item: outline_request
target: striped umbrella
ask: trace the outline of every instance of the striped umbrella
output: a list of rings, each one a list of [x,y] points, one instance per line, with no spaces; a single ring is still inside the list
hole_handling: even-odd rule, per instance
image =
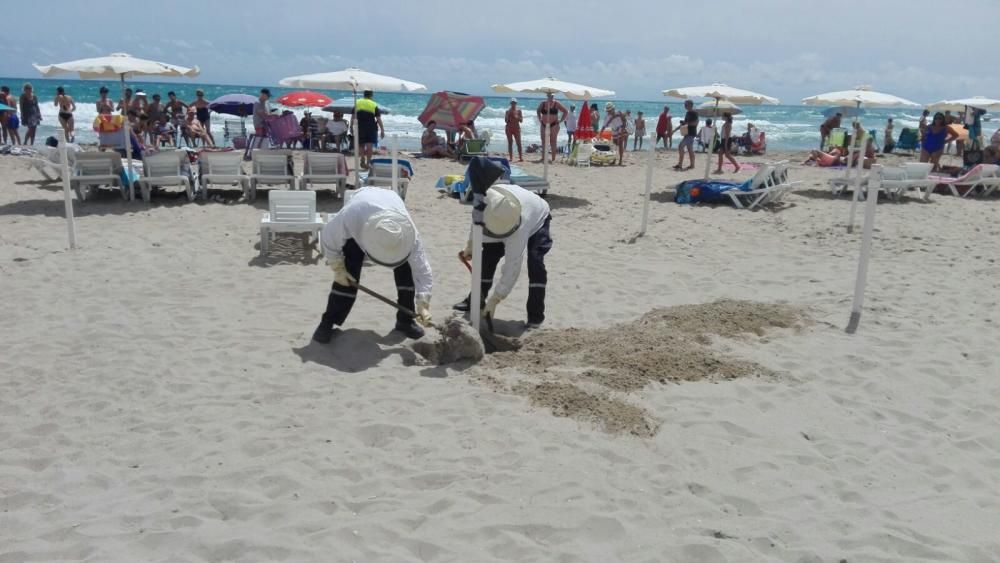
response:
[[[458,92],[441,91],[433,94],[427,105],[418,118],[421,124],[426,125],[432,120],[440,127],[446,129],[457,129],[459,125],[473,121],[485,107],[485,100],[479,96],[474,96]]]

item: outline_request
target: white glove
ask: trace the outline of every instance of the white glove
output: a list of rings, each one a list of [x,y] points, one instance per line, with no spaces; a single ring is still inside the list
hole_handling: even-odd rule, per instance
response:
[[[348,273],[343,257],[339,257],[327,261],[328,265],[334,274],[334,282],[342,286],[349,287],[353,287],[357,280]]]
[[[459,255],[463,260],[468,261],[472,261],[472,243],[471,239],[469,239],[464,249],[460,251]]]
[[[431,295],[428,293],[420,293],[422,294],[417,294],[415,303],[416,309],[416,321],[423,326],[428,327],[432,325],[432,316],[430,310],[430,305]]]
[[[482,314],[485,318],[487,315],[492,318],[495,318],[495,311],[497,306],[504,298],[494,293],[487,300],[483,309]]]

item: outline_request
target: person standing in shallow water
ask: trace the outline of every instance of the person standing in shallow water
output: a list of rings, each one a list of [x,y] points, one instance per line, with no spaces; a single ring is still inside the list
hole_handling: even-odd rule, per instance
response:
[[[27,128],[24,140],[24,145],[33,145],[35,140],[36,131],[42,120],[40,109],[37,97],[34,93],[31,83],[25,83],[19,102],[22,122]]]
[[[65,137],[68,142],[74,142],[74,113],[76,109],[75,101],[70,96],[66,94],[64,89],[61,85],[56,91],[57,94],[54,101],[54,105],[59,109],[58,115],[60,123],[65,133]]]
[[[507,139],[509,160],[513,161],[513,145],[515,141],[518,152],[518,161],[523,162],[521,131],[521,124],[523,121],[523,116],[522,111],[517,107],[518,102],[515,98],[511,98],[509,108],[505,114],[505,132]]]

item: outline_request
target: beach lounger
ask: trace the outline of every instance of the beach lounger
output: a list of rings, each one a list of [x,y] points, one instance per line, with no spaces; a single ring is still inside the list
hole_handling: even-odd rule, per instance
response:
[[[571,163],[579,167],[591,167],[591,157],[593,153],[593,144],[588,141],[582,141],[577,143],[574,149],[574,153],[571,159]]]
[[[516,185],[522,188],[542,196],[546,195],[550,187],[548,181],[541,177],[529,174],[519,167],[512,166],[509,180],[507,181],[511,184]]]
[[[368,174],[362,185],[385,187],[392,187],[392,163],[391,159],[381,158],[372,159]],[[405,200],[410,178],[413,176],[413,168],[409,161],[404,159],[397,159],[398,173],[396,191],[399,196]]]
[[[224,121],[224,139],[230,141],[234,148],[245,148],[247,141],[247,131],[245,123],[243,120],[230,120],[228,119]]]
[[[249,198],[248,187],[248,178],[242,169],[242,153],[235,151],[224,151],[220,152],[201,152],[199,159],[200,170],[199,179],[202,200],[207,198],[208,186],[213,185],[237,186],[243,192],[245,197]]]
[[[309,152],[304,155],[303,171],[298,180],[298,188],[304,190],[308,189],[310,185],[323,184],[335,184],[335,193],[342,198],[346,189],[347,173],[347,164],[343,154],[335,153],[323,153]]]
[[[265,257],[268,252],[272,235],[281,232],[304,233],[315,235],[317,239],[325,224],[325,219],[316,213],[316,193],[312,191],[271,190],[268,195],[268,212],[263,214],[260,225],[260,255]],[[311,242],[307,242],[306,249],[311,251]]]
[[[124,200],[129,200],[131,190],[124,185],[121,179],[122,165],[120,156],[113,152],[85,152],[76,155],[71,181],[71,187],[76,193],[79,201],[86,201],[95,190],[103,186],[109,186],[119,189]]]
[[[940,185],[946,186],[955,197],[966,197],[979,191],[985,196],[989,195],[1000,187],[1000,167],[992,164],[980,164],[973,167],[962,176],[955,178],[935,176],[928,177],[932,183],[931,190]]]
[[[151,187],[158,186],[179,185],[184,187],[189,201],[194,201],[195,195],[190,177],[182,171],[183,162],[187,157],[187,152],[182,150],[175,150],[156,153],[147,153],[143,160],[143,177],[138,180],[142,198],[147,203],[151,201]]]
[[[30,166],[38,171],[46,180],[52,182],[62,179],[62,166],[59,149],[54,147],[45,146],[37,147],[37,153],[33,156],[28,156],[27,161]],[[72,171],[74,166],[76,154],[81,151],[80,147],[76,144],[70,143],[67,147],[67,153],[70,171]]]
[[[794,187],[798,182],[788,182],[788,166],[787,161],[773,164],[764,164],[751,179],[735,189],[723,192],[728,195],[734,206],[740,209],[752,210],[759,207],[780,203],[784,198]]]
[[[459,162],[465,162],[476,156],[487,156],[486,145],[487,147],[487,140],[483,139],[475,139],[471,140],[466,140],[460,144],[456,155]]]
[[[252,169],[248,179],[249,190],[248,195],[248,200],[254,200],[256,196],[257,185],[288,185],[291,190],[295,190],[297,181],[292,168],[291,158],[292,154],[291,150],[275,149],[254,149],[251,156],[251,165]]]

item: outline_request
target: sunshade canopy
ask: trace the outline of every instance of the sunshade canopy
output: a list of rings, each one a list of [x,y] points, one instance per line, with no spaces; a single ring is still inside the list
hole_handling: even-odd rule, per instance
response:
[[[279,82],[280,86],[298,88],[312,88],[359,91],[368,90],[387,92],[414,92],[427,90],[424,85],[394,77],[376,74],[356,68],[349,68],[339,71],[303,75],[284,78]]]
[[[715,101],[711,101],[705,102],[697,106],[696,110],[699,115],[703,117],[709,117],[720,116],[724,113],[729,113],[732,115],[736,115],[741,114],[743,110],[738,106],[732,102],[720,100],[717,105]]]
[[[614,96],[614,91],[563,81],[550,77],[537,80],[504,84],[494,84],[491,88],[497,93],[544,93],[561,94],[569,99],[578,100],[587,100],[595,98]]]
[[[253,114],[253,107],[258,98],[251,95],[238,93],[222,95],[209,103],[209,109],[217,113],[238,116],[247,116]]]
[[[355,101],[353,97],[345,97],[333,101],[333,102],[328,105],[323,107],[321,111],[332,112],[340,112],[346,114],[353,114]],[[381,114],[386,115],[392,113],[392,109],[379,103],[378,107]]]
[[[332,102],[331,98],[321,93],[309,91],[297,91],[284,94],[275,101],[279,104],[291,107],[322,107],[328,105]]]
[[[920,104],[911,101],[894,95],[873,91],[867,86],[860,86],[855,89],[821,94],[802,99],[802,103],[806,105],[831,106],[847,106],[860,104],[871,108],[884,107],[905,107],[920,108]]]
[[[780,103],[779,99],[762,94],[729,86],[719,83],[715,83],[707,86],[699,86],[662,90],[665,96],[680,98],[711,98],[728,101],[736,104],[755,105],[766,104],[776,104]]]
[[[992,99],[980,96],[975,97],[955,100],[945,100],[929,105],[927,109],[934,111],[943,111],[947,110],[954,111],[964,111],[966,107],[971,107],[988,111],[995,111],[1000,110],[1000,100]]]
[[[32,65],[44,76],[49,77],[66,73],[77,73],[82,79],[105,78],[119,78],[123,76],[177,76],[194,77],[201,73],[198,67],[188,68],[161,62],[137,58],[125,53],[114,53],[109,56],[85,59],[48,65]]]
[[[441,128],[457,129],[459,125],[472,121],[478,116],[485,106],[483,97],[454,92],[443,91],[433,94],[427,105],[418,118],[421,124],[426,126],[428,122],[433,121]]]

